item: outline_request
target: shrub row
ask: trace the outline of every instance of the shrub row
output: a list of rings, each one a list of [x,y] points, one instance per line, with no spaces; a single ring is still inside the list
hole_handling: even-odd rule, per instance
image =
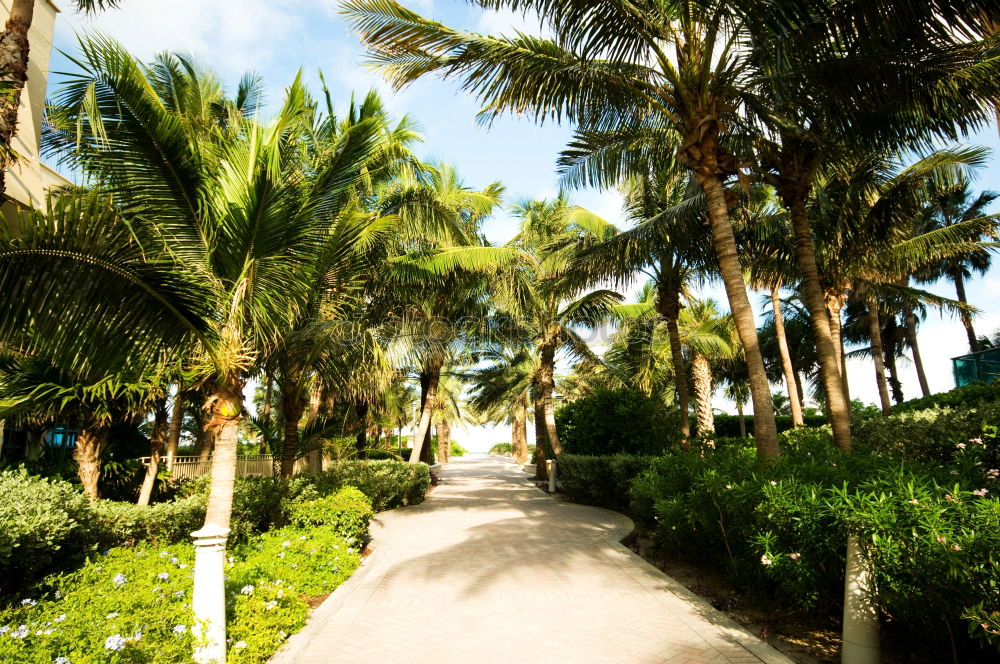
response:
[[[741,437],[739,415],[717,414],[714,419],[715,429],[715,435],[723,437]],[[792,421],[790,416],[779,415],[775,417],[778,432],[783,432],[792,429]],[[811,416],[803,418],[807,427],[821,426],[827,423],[825,416]],[[744,416],[748,436],[752,436],[754,432],[754,419],[752,414]]]
[[[23,471],[0,472],[0,495],[5,496],[0,512],[0,592],[28,583],[50,570],[70,568],[92,552],[143,542],[164,545],[188,541],[190,534],[203,523],[208,489],[207,478],[186,484],[176,500],[147,507],[101,500],[91,503],[67,482],[32,477]],[[322,474],[297,476],[288,484],[268,478],[240,478],[235,485],[230,542],[237,545],[290,520],[303,525],[323,523],[339,531],[344,537],[362,540],[367,536],[367,524],[373,508],[380,510],[422,502],[431,479],[426,465],[391,461],[351,461],[338,463]]]
[[[921,410],[936,407],[971,408],[1000,401],[1000,382],[992,383],[979,383],[953,389],[949,391],[928,396],[909,400],[893,407],[893,412],[899,412]]]
[[[570,454],[593,455],[624,453],[631,454],[658,454],[677,441],[678,428],[670,409],[664,408],[662,403],[637,390],[624,389],[614,390],[599,389],[588,396],[568,402],[557,410],[556,419],[560,442],[565,452]]]

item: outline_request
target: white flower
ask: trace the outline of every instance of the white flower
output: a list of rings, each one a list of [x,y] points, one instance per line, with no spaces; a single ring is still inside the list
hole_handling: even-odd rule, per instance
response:
[[[176,565],[178,562],[178,558],[174,557],[171,557],[170,561],[171,563]]]
[[[10,631],[10,627],[6,625],[2,625],[4,626],[0,626],[0,635],[1,635],[5,634]]]
[[[772,486],[776,486],[778,485],[777,481],[772,480],[770,483]]]
[[[106,650],[119,651],[123,650],[127,642],[125,638],[120,635],[116,634],[106,638],[104,645]]]
[[[794,561],[798,561],[801,557],[801,553],[795,552],[790,554],[790,558]]]
[[[23,624],[19,626],[10,634],[11,638],[23,639],[30,633],[26,625]]]
[[[119,612],[112,612],[107,614],[106,619],[109,620],[116,618],[119,616]]]
[[[291,545],[290,541],[285,541],[282,543],[282,547],[288,547]]]
[[[158,575],[158,579],[162,580],[166,580],[170,578],[168,573],[161,573],[159,574]]]
[[[55,621],[53,622],[59,623],[65,620],[67,616],[65,615],[67,614],[61,614],[53,620]]]
[[[113,578],[113,582],[114,582],[116,586],[120,586],[124,585],[127,581],[127,577],[123,574],[119,573]]]
[[[773,561],[765,554],[766,555],[762,555],[760,560],[763,565],[767,566],[771,565]]]
[[[138,632],[135,632],[131,639],[133,641],[137,641],[141,640],[142,636],[143,636],[142,633],[137,631]]]
[[[241,589],[240,594],[247,596],[252,596],[254,592],[254,585],[246,585]]]
[[[964,443],[957,443],[956,446],[958,449],[963,450],[966,448],[966,444]]]
[[[62,656],[60,656],[56,658],[55,657],[54,664],[71,664],[71,663],[68,657]]]
[[[182,563],[178,566],[180,570],[181,569],[185,569],[188,567],[187,565]]]
[[[36,604],[36,600],[29,598],[24,598],[26,599],[22,599],[21,604],[23,606],[33,606]]]
[[[184,634],[187,630],[187,626],[183,624],[178,624],[173,627],[172,632],[176,634]]]
[[[278,605],[277,601],[272,600],[272,601],[267,602],[266,607],[265,605],[265,610],[271,610],[275,609]]]
[[[247,647],[247,643],[244,641],[240,641],[236,643],[235,642],[234,647],[236,649],[244,649]]]
[[[61,591],[57,590],[56,590],[54,594],[54,598],[58,600],[59,599],[61,598]]]
[[[178,598],[183,598],[184,596],[184,591],[179,590],[174,592],[174,596]]]
[[[162,558],[169,556],[169,552],[165,551],[161,551],[159,555]]]
[[[987,489],[983,488],[975,490],[972,491],[973,495],[975,495],[981,497],[985,497],[989,492]]]
[[[281,552],[277,554],[277,556],[279,559],[283,559],[285,557],[285,553],[283,552]]]

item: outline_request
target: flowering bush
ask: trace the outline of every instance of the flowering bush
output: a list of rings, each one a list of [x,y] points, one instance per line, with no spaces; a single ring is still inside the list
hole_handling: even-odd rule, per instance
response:
[[[193,645],[191,603],[193,548],[188,543],[161,547],[121,547],[99,555],[74,572],[50,576],[0,610],[0,661],[30,664],[59,661],[74,664],[134,662],[170,664],[189,661]],[[358,552],[331,528],[299,529],[279,529],[234,549],[227,571],[229,660],[239,664],[264,663],[288,636],[304,626],[309,611],[305,599],[332,591],[358,567]]]

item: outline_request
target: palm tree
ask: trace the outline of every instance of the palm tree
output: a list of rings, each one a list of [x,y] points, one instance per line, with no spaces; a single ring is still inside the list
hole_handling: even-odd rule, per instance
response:
[[[63,162],[101,183],[113,204],[107,212],[91,211],[67,219],[65,214],[31,215],[21,238],[0,237],[0,281],[8,283],[0,335],[11,338],[33,324],[31,343],[46,347],[54,361],[70,369],[115,365],[124,359],[135,369],[156,358],[164,346],[196,341],[200,350],[194,360],[200,385],[209,393],[207,426],[216,438],[204,534],[224,543],[230,520],[238,431],[243,414],[243,387],[257,362],[306,301],[312,270],[331,209],[359,178],[380,137],[375,123],[362,123],[345,135],[319,171],[305,175],[297,162],[308,109],[307,93],[298,79],[288,89],[283,107],[267,126],[237,114],[228,125],[204,132],[189,119],[166,106],[150,82],[151,73],[111,39],[93,38],[81,40],[80,73],[71,75],[55,98],[50,148],[61,152]],[[224,658],[224,621],[221,615],[198,615],[205,632],[199,659],[212,662]],[[197,596],[223,596],[221,568],[197,574]],[[46,298],[17,296],[29,286]],[[60,311],[59,322],[39,313]]]
[[[1000,193],[987,190],[974,195],[967,177],[963,176],[952,182],[930,181],[930,199],[927,206],[928,220],[925,229],[944,228],[957,224],[986,217],[989,206],[999,197]],[[918,281],[926,283],[945,277],[954,283],[958,302],[968,305],[965,284],[975,273],[985,274],[991,266],[992,252],[987,249],[979,249],[945,260],[918,275]],[[967,335],[970,351],[975,352],[980,349],[973,325],[972,314],[966,307],[959,311]],[[996,239],[996,226],[984,228],[979,240]]]
[[[520,465],[528,461],[527,433],[526,428],[532,401],[532,391],[538,364],[534,350],[524,345],[515,348],[508,344],[499,344],[483,350],[480,360],[486,364],[465,372],[463,378],[471,387],[468,403],[474,413],[486,421],[507,422],[511,425],[512,454]]]
[[[679,412],[682,445],[686,443],[691,431],[688,417],[689,390],[678,322],[682,309],[682,297],[686,295],[691,282],[705,275],[713,266],[710,237],[704,224],[704,201],[693,188],[690,179],[675,170],[659,169],[645,175],[628,177],[619,187],[624,192],[626,217],[635,223],[633,227],[581,253],[578,259],[579,268],[595,279],[612,279],[619,286],[640,271],[648,275],[655,289],[648,294],[665,324]],[[604,154],[597,147],[597,135],[591,135],[586,146],[582,141],[577,144],[567,176],[586,168]]]
[[[731,316],[721,313],[716,302],[711,299],[694,299],[682,310],[679,322],[681,337],[691,356],[691,365],[695,394],[697,422],[697,429],[699,436],[706,438],[714,434],[714,417],[712,405],[713,386],[713,365],[720,360],[731,360],[739,354],[739,341]]]
[[[626,135],[671,130],[677,134],[677,161],[689,169],[704,193],[716,257],[748,364],[756,418],[758,447],[766,458],[778,457],[777,437],[770,395],[729,213],[732,200],[725,192],[725,179],[738,173],[739,159],[727,144],[728,132],[738,121],[737,113],[752,82],[753,54],[741,45],[751,43],[748,22],[733,3],[696,4],[673,2],[642,5],[597,1],[551,2],[547,0],[478,0],[485,7],[535,11],[554,39],[524,35],[492,37],[457,31],[423,18],[390,0],[347,0],[342,6],[351,23],[374,54],[374,63],[399,87],[433,71],[462,79],[464,87],[482,100],[486,119],[505,112],[533,115],[537,120],[566,118],[584,131],[613,131]],[[597,181],[619,181],[625,170],[618,162],[593,177]]]
[[[564,198],[551,201],[526,201],[512,208],[513,215],[521,220],[520,231],[507,245],[523,251],[526,259],[511,275],[510,292],[497,294],[505,309],[523,326],[536,346],[539,364],[534,380],[536,436],[542,429],[542,421],[549,449],[557,458],[562,452],[556,427],[553,400],[557,351],[563,350],[579,357],[593,357],[591,350],[574,330],[574,326],[596,326],[610,318],[612,306],[621,300],[621,296],[607,289],[584,292],[589,278],[573,271],[575,255],[582,247],[613,235],[615,229],[600,218],[581,208],[569,205]],[[538,449],[545,451],[545,443],[536,441]]]

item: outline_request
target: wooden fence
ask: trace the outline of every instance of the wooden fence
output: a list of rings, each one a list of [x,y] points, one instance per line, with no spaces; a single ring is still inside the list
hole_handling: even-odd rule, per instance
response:
[[[273,473],[274,461],[272,455],[238,456],[236,470],[237,477],[256,476],[270,477]],[[172,476],[176,479],[193,478],[209,474],[211,467],[211,458],[204,460],[196,456],[178,456],[174,458]],[[293,473],[297,474],[308,470],[310,463],[309,457],[301,457],[296,460]],[[151,457],[142,457],[141,460],[144,465],[148,465]],[[165,457],[161,457],[160,464],[164,465],[166,461]]]

